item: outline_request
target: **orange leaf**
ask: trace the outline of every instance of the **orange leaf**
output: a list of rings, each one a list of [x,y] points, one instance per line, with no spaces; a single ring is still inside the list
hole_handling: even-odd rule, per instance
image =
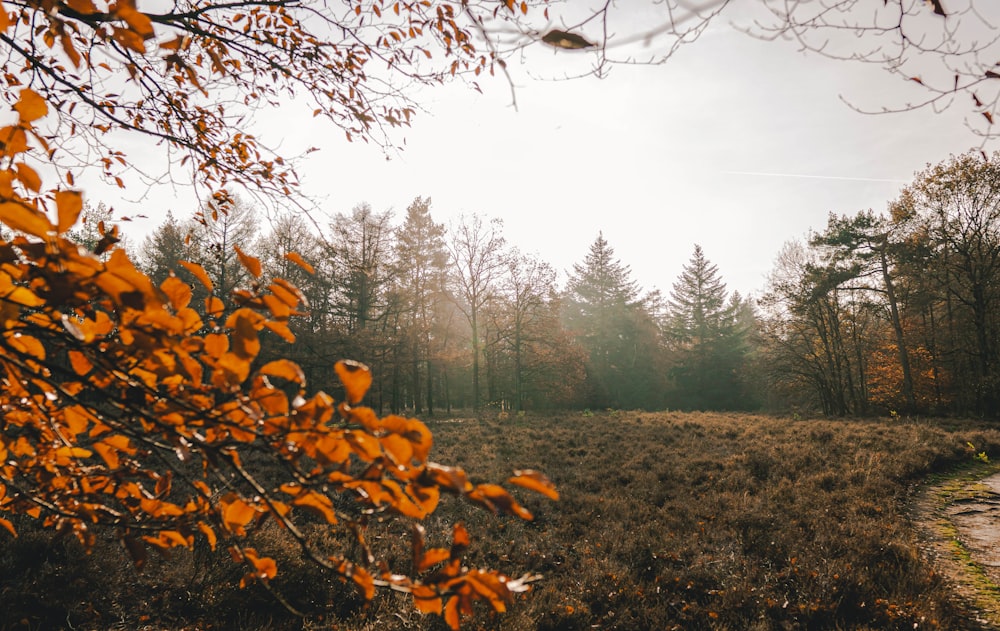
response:
[[[335,371],[345,388],[347,401],[350,405],[354,405],[360,402],[369,388],[372,382],[372,376],[368,367],[362,363],[351,360],[340,360],[335,365]]]
[[[46,217],[36,209],[26,205],[14,202],[0,203],[0,220],[9,227],[14,230],[30,235],[43,238],[54,228]]]
[[[41,186],[41,179],[35,170],[23,162],[20,162],[15,164],[17,171],[17,177],[26,188],[37,193]]]
[[[338,520],[335,513],[331,500],[326,496],[314,491],[309,491],[291,500],[292,504],[303,508],[325,519],[328,524],[336,524]]]
[[[225,307],[223,301],[214,296],[208,296],[205,300],[206,315],[209,317],[219,317],[224,313]]]
[[[533,519],[532,514],[523,507],[502,487],[492,484],[480,484],[467,494],[469,499],[495,512],[499,511],[516,515],[528,521]]]
[[[458,605],[459,607],[459,598],[453,596],[448,602],[444,609],[444,620],[453,631],[459,631],[460,627],[459,614]]]
[[[456,523],[453,528],[453,541],[451,549],[451,559],[459,559],[461,555],[471,544],[471,540],[467,529],[460,523]]]
[[[46,115],[48,110],[47,102],[42,97],[28,87],[21,90],[19,101],[14,105],[14,109],[18,112],[22,123],[29,123]]]
[[[222,506],[222,514],[223,524],[226,529],[235,534],[240,535],[245,534],[244,527],[256,516],[257,512],[255,508],[249,505],[240,497],[230,493],[228,502],[225,497],[221,500]]]
[[[233,326],[233,331],[230,337],[230,344],[233,353],[244,359],[252,361],[260,351],[260,343],[256,330],[253,316],[257,314],[242,309],[229,318],[226,326]]]
[[[149,39],[154,35],[154,31],[152,23],[149,17],[136,9],[132,3],[120,2],[116,12],[117,16],[125,21],[133,31],[144,39]]]
[[[209,544],[212,551],[216,550],[217,538],[215,532],[211,527],[203,522],[198,522],[197,526],[200,532],[205,536],[207,541]]]
[[[264,322],[264,326],[276,334],[288,343],[294,343],[296,338],[287,325],[282,322],[270,320]]]
[[[82,376],[88,373],[93,367],[93,365],[87,357],[82,353],[76,350],[70,350],[68,354],[72,368],[76,374]]]
[[[117,450],[101,442],[93,444],[94,449],[105,462],[109,469],[117,469],[120,462]]]
[[[41,360],[45,360],[45,348],[37,338],[19,333],[12,333],[5,336],[7,343],[10,347],[19,352]]]
[[[79,216],[83,206],[82,194],[78,191],[72,191],[62,190],[56,192],[55,197],[58,214],[58,232],[63,233],[70,229],[76,222]]]
[[[0,518],[0,527],[2,527],[8,531],[16,538],[18,536],[16,531],[12,523],[8,520]]]
[[[417,569],[418,572],[423,572],[437,564],[450,559],[451,555],[450,550],[443,548],[434,548],[429,550],[428,550],[423,554]]]
[[[87,458],[93,454],[90,450],[79,447],[62,446],[55,450],[55,456],[69,458]]]
[[[8,156],[12,156],[18,153],[22,153],[28,150],[27,136],[23,128],[18,126],[7,126],[0,129],[0,142],[2,145],[3,153]]]
[[[262,271],[261,262],[256,258],[245,254],[238,246],[234,246],[234,249],[242,265],[256,278],[260,278]]]
[[[533,470],[516,470],[513,477],[508,479],[509,483],[540,493],[553,500],[559,500],[559,495],[554,484],[541,472]]]
[[[305,376],[299,365],[286,359],[281,359],[270,362],[261,367],[259,374],[277,377],[300,384],[305,384]]]
[[[179,261],[179,264],[185,268],[189,272],[210,292],[213,291],[213,283],[202,266],[196,263],[185,261]]]
[[[192,297],[192,291],[190,286],[175,276],[169,276],[161,283],[160,288],[167,296],[174,310],[179,311],[188,306]]]
[[[277,573],[277,567],[275,561],[269,557],[258,557],[255,551],[249,548],[244,550],[244,558],[253,565],[257,573],[256,578],[264,580],[272,579]]]
[[[229,348],[229,338],[223,334],[211,333],[204,337],[204,348],[206,353],[211,357],[217,359],[221,357]]]
[[[411,589],[415,608],[422,613],[427,614],[441,614],[443,605],[442,599],[437,591],[432,588],[425,585],[414,585]]]
[[[127,48],[141,54],[145,54],[146,50],[143,36],[130,29],[123,28],[116,26],[112,27],[113,32],[112,36],[115,41]]]
[[[92,0],[68,0],[67,5],[74,10],[82,14],[87,15],[99,12]]]
[[[296,252],[289,252],[284,255],[284,258],[296,264],[306,271],[311,274],[315,273],[314,267],[307,262]]]

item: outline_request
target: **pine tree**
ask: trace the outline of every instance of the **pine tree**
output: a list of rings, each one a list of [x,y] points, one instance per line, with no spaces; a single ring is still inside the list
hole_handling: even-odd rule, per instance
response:
[[[637,283],[630,278],[632,270],[615,258],[613,249],[600,233],[592,245],[582,264],[576,264],[567,285],[564,316],[565,324],[588,355],[587,374],[590,391],[588,404],[594,407],[656,407],[659,390],[656,377],[660,372],[656,367],[659,344],[646,299],[640,298]]]
[[[673,285],[668,302],[666,327],[667,338],[674,354],[675,404],[688,409],[742,409],[749,406],[744,399],[739,376],[745,354],[746,324],[739,326],[738,316],[746,317],[743,301],[737,294],[731,299],[715,265],[708,261],[700,245],[695,245],[694,253]]]
[[[430,214],[431,199],[418,197],[408,206],[403,223],[396,231],[395,276],[409,344],[410,378],[408,398],[417,413],[422,412],[425,400],[428,413],[433,414],[434,396],[434,350],[433,329],[436,306],[444,297],[444,282],[448,257],[444,242],[445,226],[434,222]]]
[[[186,240],[189,229],[177,221],[172,212],[168,211],[165,220],[148,236],[144,239],[140,254],[140,264],[144,272],[158,285],[173,272],[181,274],[179,261],[186,260],[189,253]],[[195,287],[200,287],[200,283],[194,283]]]

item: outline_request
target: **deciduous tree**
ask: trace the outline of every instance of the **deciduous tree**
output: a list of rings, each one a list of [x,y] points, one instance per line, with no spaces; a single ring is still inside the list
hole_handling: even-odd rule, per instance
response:
[[[480,389],[481,331],[481,318],[484,306],[494,297],[505,260],[505,240],[502,235],[502,221],[495,219],[485,222],[483,216],[475,215],[463,216],[451,229],[446,245],[450,258],[449,279],[456,305],[466,318],[471,329],[472,361],[472,397],[473,407],[478,410],[482,402]]]

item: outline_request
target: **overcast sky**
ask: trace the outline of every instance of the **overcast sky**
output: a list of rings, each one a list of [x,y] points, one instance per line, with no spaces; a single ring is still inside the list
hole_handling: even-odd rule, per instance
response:
[[[843,99],[868,109],[903,104],[917,88],[874,68],[799,53],[789,42],[761,42],[733,30],[726,19],[720,22],[662,66],[616,67],[606,79],[547,80],[589,62],[585,54],[538,50],[524,66],[512,64],[518,109],[512,109],[509,86],[501,79],[481,81],[484,95],[458,85],[420,92],[417,97],[426,110],[402,136],[406,148],[389,160],[377,147],[345,142],[343,132],[310,117],[294,103],[274,114],[283,150],[292,153],[318,146],[299,170],[306,194],[318,198],[326,213],[349,212],[357,203],[368,202],[377,210],[394,209],[399,219],[414,196],[431,196],[434,220],[447,224],[463,212],[503,218],[508,242],[542,258],[564,273],[581,260],[600,231],[644,288],[668,291],[698,243],[732,290],[760,292],[781,244],[824,226],[828,212],[850,213],[869,208],[881,211],[918,170],[980,144],[963,122],[968,113],[964,103],[940,114],[927,110],[891,115],[865,115],[851,109]],[[144,212],[158,218],[166,206],[183,217],[190,202],[159,198],[136,207],[126,200],[110,199],[120,214]]]

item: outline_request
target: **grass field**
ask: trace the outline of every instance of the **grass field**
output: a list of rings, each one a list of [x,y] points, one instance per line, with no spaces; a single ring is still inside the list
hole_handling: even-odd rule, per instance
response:
[[[862,420],[798,420],[731,414],[612,412],[594,414],[429,421],[435,436],[434,459],[464,466],[476,481],[502,481],[513,468],[542,468],[561,490],[559,503],[526,493],[519,494],[536,517],[533,523],[496,517],[451,499],[426,525],[431,544],[446,544],[450,522],[462,519],[475,537],[470,562],[514,573],[537,572],[546,577],[501,617],[482,612],[464,628],[517,630],[650,629],[978,629],[951,588],[922,557],[906,508],[917,489],[932,474],[981,465],[974,453],[1000,454],[1000,431],[980,423],[952,421]],[[86,557],[72,543],[27,529],[18,540],[0,539],[0,607],[4,629],[233,628],[445,629],[442,621],[411,612],[404,596],[384,593],[366,608],[350,590],[299,561],[277,532],[263,533],[282,569],[274,585],[310,618],[291,618],[260,587],[238,590],[240,570],[202,550],[158,560],[138,574],[110,542]],[[409,558],[404,525],[372,525],[371,540],[401,560]]]

